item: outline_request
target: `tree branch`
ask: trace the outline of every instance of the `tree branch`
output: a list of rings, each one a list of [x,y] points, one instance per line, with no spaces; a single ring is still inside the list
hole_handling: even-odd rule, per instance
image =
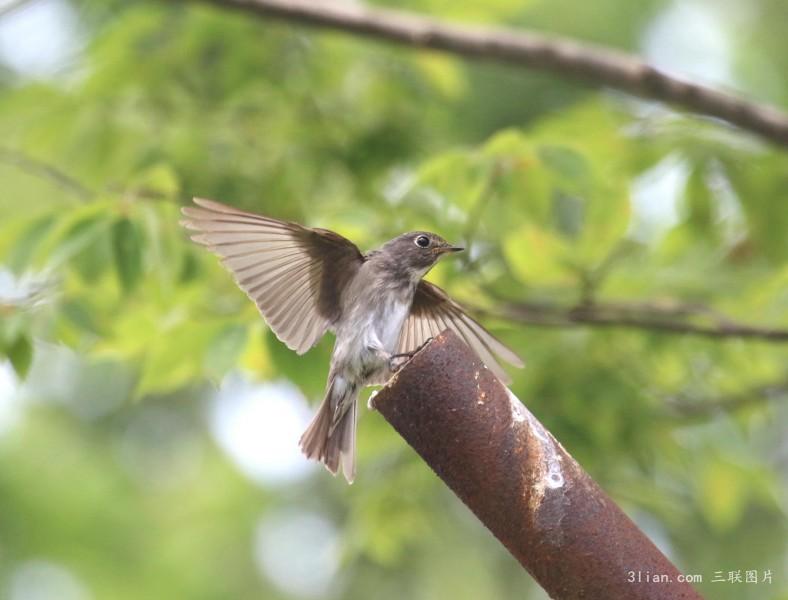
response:
[[[35,177],[52,182],[69,192],[78,196],[85,201],[93,199],[99,194],[94,190],[89,188],[72,176],[55,166],[10,148],[0,148],[0,162],[16,167]],[[146,186],[130,187],[125,187],[117,185],[110,185],[105,188],[108,192],[123,196],[132,200],[137,199],[157,201],[170,199],[170,196],[155,189]]]
[[[788,146],[788,114],[773,107],[748,100],[664,73],[635,56],[599,46],[557,36],[550,36],[523,30],[460,26],[402,11],[370,8],[359,3],[343,2],[321,2],[305,0],[206,0],[219,6],[243,10],[256,14],[383,39],[407,46],[445,51],[470,58],[501,62],[553,73],[561,76],[621,90],[644,98],[666,102],[696,113],[721,119],[784,146]]]
[[[31,157],[19,151],[6,148],[0,148],[0,162],[14,166],[34,176],[48,180],[84,200],[89,200],[95,197],[96,193],[63,171],[43,161]]]
[[[687,394],[678,394],[667,398],[667,404],[671,411],[682,417],[693,417],[706,416],[722,412],[730,412],[758,403],[788,396],[788,378],[775,382],[759,385],[750,389],[713,398],[701,399],[695,398]]]
[[[517,302],[508,304],[502,309],[503,316],[513,320],[531,325],[550,327],[569,327],[584,326],[617,327],[652,330],[668,333],[688,334],[716,338],[734,337],[739,338],[754,338],[775,342],[788,342],[788,329],[777,328],[747,324],[734,321],[705,306],[689,304],[629,303],[593,303],[567,307],[549,303]]]

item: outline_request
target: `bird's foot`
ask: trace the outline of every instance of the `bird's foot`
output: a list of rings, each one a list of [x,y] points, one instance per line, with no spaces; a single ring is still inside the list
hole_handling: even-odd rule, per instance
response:
[[[415,350],[409,352],[394,354],[389,357],[388,362],[389,370],[393,373],[399,371],[402,367],[428,344],[434,339],[430,337]]]
[[[413,351],[412,350],[411,356],[414,355],[419,352],[426,347],[429,343],[433,341],[434,337],[430,336],[417,348]]]

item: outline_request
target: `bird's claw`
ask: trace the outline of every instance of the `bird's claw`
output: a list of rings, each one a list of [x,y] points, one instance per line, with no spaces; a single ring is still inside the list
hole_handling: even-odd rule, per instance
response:
[[[429,343],[433,341],[434,337],[430,336],[417,348],[412,352],[412,356],[419,352],[426,347]]]
[[[430,336],[427,340],[414,350],[410,352],[400,353],[391,355],[388,360],[388,365],[389,369],[392,373],[396,373],[398,371],[416,354],[422,350],[428,344],[434,339]]]

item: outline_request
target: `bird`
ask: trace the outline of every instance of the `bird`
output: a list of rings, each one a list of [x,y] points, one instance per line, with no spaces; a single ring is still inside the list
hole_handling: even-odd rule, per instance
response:
[[[356,473],[357,398],[362,387],[385,383],[409,356],[444,330],[452,329],[505,384],[511,381],[495,357],[522,368],[522,359],[475,320],[441,288],[421,278],[444,256],[463,250],[430,231],[405,232],[364,255],[353,242],[330,230],[310,227],[249,212],[208,199],[193,198],[194,206],[183,207],[181,225],[190,230],[191,239],[216,254],[240,287],[256,305],[262,317],[279,340],[300,356],[311,348],[330,330],[335,338],[324,398],[298,444],[307,458],[319,461],[335,476],[340,469],[348,483],[352,483]]]

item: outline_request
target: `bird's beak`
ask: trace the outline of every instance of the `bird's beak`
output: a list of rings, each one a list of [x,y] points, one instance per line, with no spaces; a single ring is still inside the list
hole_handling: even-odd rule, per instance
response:
[[[447,245],[436,248],[437,252],[441,254],[459,252],[464,250],[464,248],[459,246],[453,246],[447,243]]]

